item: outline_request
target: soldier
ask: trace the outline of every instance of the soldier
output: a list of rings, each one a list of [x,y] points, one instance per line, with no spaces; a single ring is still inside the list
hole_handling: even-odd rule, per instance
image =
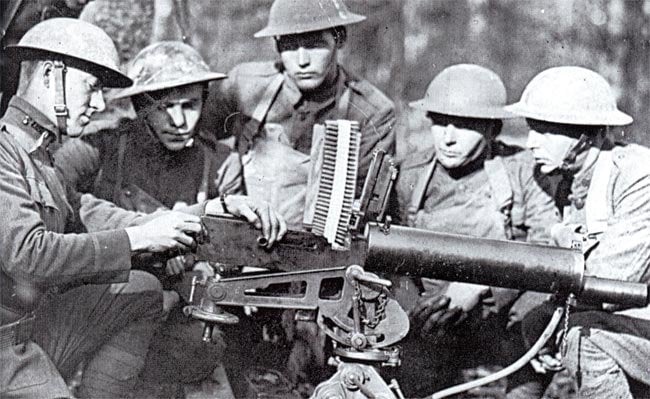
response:
[[[192,205],[220,195],[239,192],[241,188],[236,178],[225,178],[232,185],[220,186],[224,179],[217,172],[230,149],[220,144],[216,153],[197,133],[196,125],[201,116],[208,82],[225,78],[224,74],[212,72],[197,51],[187,44],[177,41],[164,41],[150,45],[139,52],[129,64],[127,75],[135,81],[134,85],[120,91],[113,98],[130,97],[138,114],[135,120],[125,122],[115,131],[105,131],[100,134],[87,135],[78,140],[67,140],[56,152],[56,165],[70,185],[83,192],[90,192],[100,198],[111,201],[123,208],[150,214],[160,208],[171,208]],[[178,265],[169,265],[176,273]]]
[[[585,255],[585,274],[601,277],[646,283],[650,282],[650,200],[650,150],[639,145],[616,143],[607,135],[612,127],[629,125],[633,119],[617,109],[616,101],[608,82],[597,73],[581,67],[566,66],[547,69],[533,78],[526,87],[519,102],[505,108],[526,118],[530,129],[527,143],[543,173],[561,175],[556,200],[563,210],[563,221],[552,229],[553,237],[559,246],[581,244]],[[570,313],[568,332],[563,330],[566,350],[562,364],[578,380],[578,396],[592,398],[615,398],[650,397],[650,308],[617,310],[609,306],[588,307],[579,303]],[[542,330],[536,325],[544,314],[543,308],[526,318],[524,326],[530,325],[529,331]],[[556,362],[546,362],[551,366],[557,366]]]
[[[218,138],[234,134],[238,141],[238,151],[243,157],[243,172],[247,194],[262,193],[270,197],[270,201],[293,227],[301,228],[307,181],[313,125],[329,119],[346,119],[358,121],[361,126],[361,144],[357,195],[366,175],[374,149],[384,149],[390,153],[394,152],[394,104],[370,83],[347,72],[338,62],[338,51],[344,45],[347,35],[346,26],[363,21],[365,17],[350,12],[340,0],[275,0],[271,8],[267,26],[254,37],[273,37],[280,58],[280,62],[248,63],[238,65],[228,74],[229,78],[213,86],[203,120]]]
[[[8,61],[4,49],[7,45],[16,44],[25,33],[38,22],[55,17],[68,17],[75,18],[79,16],[85,6],[90,0],[46,0],[36,1],[13,0],[0,1],[0,69],[2,73],[0,77],[0,114],[4,114],[9,100],[15,92],[18,78],[18,66]]]
[[[80,137],[92,114],[105,108],[101,86],[126,87],[133,82],[117,68],[118,54],[110,38],[98,27],[75,19],[55,18],[40,23],[29,30],[16,46],[9,48],[12,59],[22,61],[17,94],[11,100],[7,111],[0,121],[0,204],[5,219],[0,230],[0,245],[3,249],[0,332],[2,373],[0,379],[0,396],[5,397],[71,397],[63,378],[70,376],[82,359],[87,360],[79,394],[83,397],[127,397],[143,365],[151,336],[162,315],[162,297],[160,283],[150,274],[131,270],[131,255],[141,253],[185,252],[195,244],[193,236],[201,232],[200,218],[188,213],[164,212],[149,216],[123,210],[89,195],[79,196],[65,185],[55,170],[48,146],[62,135]],[[228,212],[246,216],[257,225],[262,224],[272,240],[281,235],[281,220],[265,206],[240,198],[202,203],[195,211]],[[84,232],[84,226],[98,227],[103,231]]]
[[[224,179],[216,172],[231,149],[219,143],[217,153],[197,135],[195,127],[201,115],[209,81],[225,78],[224,74],[212,72],[196,50],[181,41],[165,41],[152,44],[140,51],[129,64],[127,75],[134,80],[134,85],[120,91],[113,98],[131,98],[137,113],[137,119],[122,124],[117,130],[87,135],[78,140],[67,140],[55,154],[55,164],[71,186],[82,192],[90,192],[98,197],[112,202],[125,209],[147,213],[166,208],[178,208],[202,202],[206,199],[239,192],[241,187],[236,178],[225,178],[231,186],[220,186]],[[180,274],[194,265],[192,255],[186,255],[167,260],[166,265],[146,258],[136,266],[158,275],[162,279],[164,290],[164,310],[170,313],[163,327],[156,332],[143,376],[148,380],[167,382],[191,382],[200,380],[208,375],[218,363],[224,343],[215,337],[211,346],[199,341],[202,328],[200,321],[186,320],[178,303],[178,294],[173,290]]]
[[[273,37],[280,62],[257,62],[238,65],[229,73],[227,79],[212,87],[202,122],[219,138],[235,134],[241,163],[233,156],[235,170],[243,164],[245,189],[248,195],[264,195],[294,229],[301,229],[307,188],[313,127],[327,120],[346,119],[359,122],[361,129],[360,157],[357,178],[357,195],[359,195],[375,149],[382,149],[392,154],[394,150],[394,134],[395,116],[393,103],[372,84],[349,73],[338,62],[338,51],[346,42],[348,25],[362,22],[366,17],[350,12],[341,0],[275,0],[271,7],[267,26],[254,35],[259,38]],[[322,339],[316,339],[315,323],[298,321],[295,330],[290,315],[294,312],[284,312],[287,335],[296,339],[297,343],[290,357],[290,376],[294,381],[306,379],[318,382],[326,373],[323,368],[326,358],[322,351]]]
[[[431,124],[434,148],[411,154],[401,163],[397,186],[401,217],[410,226],[429,230],[495,239],[546,243],[551,240],[547,228],[560,219],[552,199],[535,180],[533,159],[528,151],[522,151],[509,156],[500,156],[495,149],[495,139],[502,127],[502,119],[514,117],[501,109],[506,103],[506,89],[500,78],[488,69],[474,64],[459,64],[443,69],[428,86],[425,98],[411,103],[412,107],[426,112]],[[478,358],[485,354],[483,361],[493,366],[500,354],[498,347],[508,341],[503,339],[509,311],[517,299],[516,308],[523,311],[530,302],[541,303],[542,299],[532,294],[526,294],[517,300],[519,293],[515,291],[470,284],[423,280],[424,292],[411,311],[414,332],[424,338],[427,346],[435,352],[423,351],[419,343],[417,353],[424,353],[437,359],[433,378],[405,376],[408,381],[404,386],[407,395],[420,395],[432,392],[432,379],[438,384],[450,384],[441,373],[446,371],[453,380],[466,359],[466,367],[481,364]],[[442,338],[446,331],[447,345],[436,341]],[[403,369],[412,369],[407,356]],[[421,360],[431,365],[431,360]],[[431,340],[438,343],[431,347]],[[516,346],[509,351],[521,349]],[[412,287],[411,293],[418,291]]]

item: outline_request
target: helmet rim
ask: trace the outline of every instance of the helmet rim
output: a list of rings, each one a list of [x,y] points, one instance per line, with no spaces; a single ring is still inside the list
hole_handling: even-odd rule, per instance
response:
[[[275,26],[269,25],[254,34],[254,38],[261,38],[282,36],[320,31],[337,27],[355,24],[363,21],[367,19],[366,17],[358,14],[350,13],[349,15],[349,19],[341,19],[337,21],[336,20],[323,21],[298,24],[295,25],[291,28],[280,26]]]
[[[71,60],[81,66],[88,72],[96,76],[102,83],[104,87],[115,88],[125,88],[133,85],[133,80],[119,70],[85,59],[72,55],[43,48],[26,45],[15,44],[6,46],[6,50],[8,58],[21,61],[32,59],[60,58],[64,61]]]
[[[522,117],[561,124],[600,126],[623,126],[634,122],[632,117],[618,109],[617,102],[610,85],[604,77],[595,71],[579,66],[561,66],[549,68],[540,72],[530,80],[524,89],[518,102],[508,105],[506,109]]]
[[[266,26],[254,34],[254,38],[273,37],[319,31],[353,24],[366,20],[365,16],[351,12],[342,0],[275,0],[270,8]]]
[[[553,123],[575,125],[598,126],[623,126],[631,124],[634,120],[631,116],[617,109],[609,111],[573,113],[560,113],[556,111],[550,112],[546,110],[535,110],[521,101],[505,106],[506,110],[518,116],[526,118],[549,122]]]
[[[206,83],[217,80],[225,79],[227,75],[215,72],[207,72],[200,76],[193,76],[165,82],[157,82],[144,85],[139,85],[135,84],[125,88],[111,97],[114,99],[120,99],[144,93],[168,89],[195,84]]]
[[[505,86],[498,75],[488,68],[475,64],[462,63],[448,66],[435,76],[428,86],[424,98],[409,103],[410,107],[428,112],[473,119],[507,119],[517,117],[504,109],[507,95]]]

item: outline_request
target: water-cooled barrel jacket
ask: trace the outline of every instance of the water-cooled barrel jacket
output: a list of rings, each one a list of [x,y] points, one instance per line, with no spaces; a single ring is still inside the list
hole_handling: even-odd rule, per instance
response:
[[[142,215],[122,210],[107,202],[98,200],[91,196],[80,196],[66,185],[56,172],[53,162],[48,150],[42,146],[32,151],[42,133],[38,125],[53,132],[56,126],[34,107],[20,98],[14,97],[0,123],[5,126],[0,134],[0,212],[4,219],[0,226],[0,246],[2,250],[2,270],[12,278],[46,286],[66,284],[123,282],[127,280],[131,266],[131,254],[128,236],[122,227],[139,222]],[[104,231],[84,232],[82,224],[89,220],[100,225],[98,217],[103,220]]]
[[[218,169],[230,152],[230,148],[219,143],[215,149],[209,144],[197,139],[191,147],[175,151],[166,149],[146,124],[141,116],[134,120],[123,123],[118,129],[86,136],[81,139],[69,139],[54,153],[56,166],[70,185],[82,192],[91,192],[96,196],[116,203],[131,210],[148,211],[144,209],[131,209],[131,204],[145,204],[150,197],[155,202],[170,209],[179,201],[189,205],[197,204],[197,195],[202,191],[208,199],[219,195],[220,189],[232,193],[238,191],[238,187],[218,187]],[[123,158],[120,171],[119,163],[121,135],[125,135],[122,151]],[[120,198],[115,198],[117,180],[122,181]],[[129,196],[129,205],[120,201]]]
[[[547,183],[536,175],[534,161],[529,151],[522,150],[512,155],[499,156],[505,170],[511,192],[511,204],[505,211],[509,213],[509,221],[504,219],[503,204],[497,204],[496,195],[488,177],[488,168],[483,167],[462,177],[452,178],[442,166],[437,165],[424,193],[421,208],[417,210],[416,227],[456,234],[460,234],[497,239],[512,239],[543,244],[551,243],[550,227],[559,222],[560,218]],[[400,162],[397,189],[401,221],[406,224],[416,184],[421,179],[433,162],[435,153],[432,148],[411,154]],[[503,222],[509,223],[513,237],[503,236]],[[484,162],[497,162],[496,158]]]
[[[347,119],[360,122],[361,138],[359,172],[357,179],[359,193],[365,179],[374,149],[383,149],[393,155],[395,147],[395,126],[396,120],[393,102],[368,81],[355,77],[339,66],[337,79],[334,85],[320,90],[311,98],[302,95],[291,79],[284,75],[284,80],[263,121],[267,124],[280,124],[292,144],[293,148],[306,154],[310,153],[313,125],[329,119]],[[269,62],[255,62],[238,65],[228,74],[228,78],[211,84],[210,93],[202,117],[203,131],[208,132],[212,139],[236,135],[240,141],[244,135],[244,127],[249,126],[254,112],[272,81],[283,72],[277,63]],[[350,89],[349,105],[345,116],[338,115],[337,104],[345,89]]]

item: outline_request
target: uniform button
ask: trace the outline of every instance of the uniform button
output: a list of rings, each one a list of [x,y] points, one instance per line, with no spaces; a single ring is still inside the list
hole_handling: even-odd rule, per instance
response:
[[[585,201],[583,199],[579,198],[574,200],[574,206],[579,210],[583,208],[585,204]]]

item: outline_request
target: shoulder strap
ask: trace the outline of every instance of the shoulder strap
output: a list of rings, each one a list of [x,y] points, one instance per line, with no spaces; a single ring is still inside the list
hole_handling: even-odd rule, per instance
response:
[[[114,187],[113,194],[113,202],[117,203],[120,197],[123,184],[124,176],[124,162],[128,137],[126,133],[122,132],[119,137],[118,142],[117,165],[117,174]]]
[[[504,227],[506,236],[509,240],[513,238],[512,219],[511,213],[513,204],[513,191],[508,173],[507,172],[503,158],[497,156],[491,159],[485,161],[484,166],[492,192],[492,195],[497,205],[499,211],[504,217]]]
[[[200,187],[197,194],[197,203],[201,203],[209,198],[212,190],[211,177],[212,168],[214,167],[210,154],[209,150],[207,146],[202,146],[202,150],[201,152],[203,160],[202,176],[201,181]]]
[[[242,134],[243,137],[238,138],[237,147],[240,155],[246,154],[252,145],[254,138],[258,135],[266,117],[281,88],[284,81],[284,75],[278,74],[269,84],[266,88],[259,102],[251,115],[252,119],[246,122],[243,127]]]
[[[601,151],[597,159],[588,191],[585,207],[587,230],[588,234],[598,234],[606,231],[609,212],[607,200],[607,192],[613,164],[611,151]]]
[[[503,158],[499,157],[496,157],[485,161],[484,166],[492,192],[494,198],[501,212],[509,213],[513,203],[513,192],[509,176],[507,172]]]
[[[407,210],[408,224],[412,226],[415,221],[415,217],[418,211],[421,209],[425,194],[426,194],[426,190],[435,170],[437,163],[438,165],[437,158],[434,154],[433,160],[428,164],[424,174],[423,173],[416,182],[414,189],[411,195],[411,200]]]
[[[0,128],[8,134],[13,142],[19,149],[18,153],[22,161],[26,165],[30,165],[31,169],[41,178],[55,201],[66,206],[71,215],[73,212],[72,208],[67,198],[65,183],[61,181],[55,172],[50,173],[40,169],[30,155],[19,144],[17,140],[11,132],[20,130],[20,128],[14,125],[2,121]]]
[[[351,88],[346,86],[338,100],[337,109],[338,119],[348,119],[348,111],[350,102],[351,92]]]
[[[252,114],[253,121],[257,123],[256,129],[250,133],[257,134],[269,111],[282,86],[285,77],[281,74],[278,74],[270,83],[266,88],[264,93]],[[252,137],[248,138],[252,140]]]

